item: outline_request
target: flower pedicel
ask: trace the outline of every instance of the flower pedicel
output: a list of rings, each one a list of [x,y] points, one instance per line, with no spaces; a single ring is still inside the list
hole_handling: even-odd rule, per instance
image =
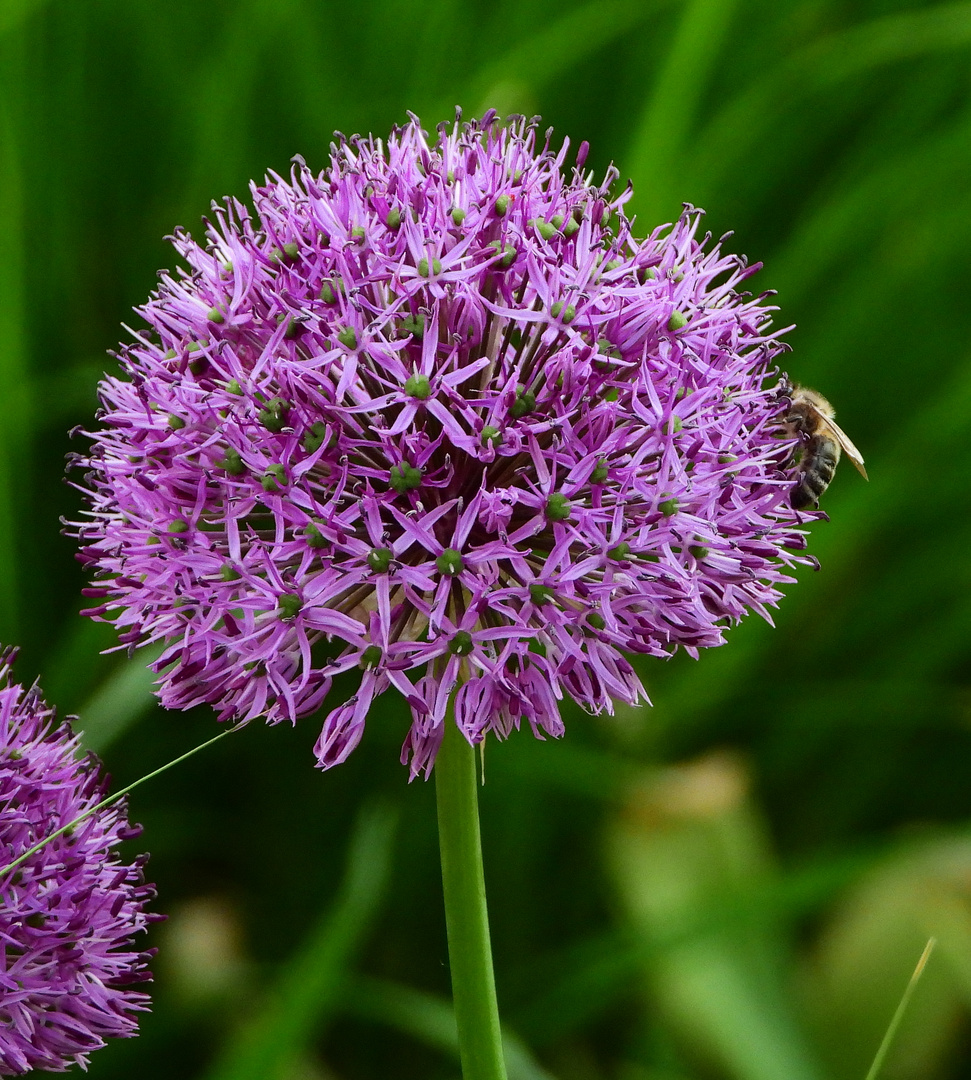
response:
[[[351,699],[328,712],[315,752],[323,768],[342,761],[359,741],[372,699],[392,686],[407,699],[414,719],[402,752],[413,774],[432,768],[453,694],[455,722],[471,743],[528,722],[537,735],[562,733],[558,702],[565,693],[593,712],[644,696],[625,651],[663,656],[722,643],[725,629],[751,609],[766,617],[806,543],[788,499],[793,485],[774,360],[782,348],[765,302],[738,290],[756,268],[699,238],[697,210],[639,241],[623,208],[631,192],[611,193],[614,170],[599,184],[583,171],[586,143],[566,176],[567,142],[556,152],[521,118],[502,125],[491,112],[479,122],[442,126],[431,140],[414,118],[387,139],[340,139],[326,172],[316,176],[299,159],[289,181],[273,174],[253,192],[255,216],[233,198],[216,207],[203,245],[179,231],[174,243],[189,269],[169,277],[140,312],[148,324],[119,355],[124,375],[103,380],[101,425],[85,458],[90,512],[76,529],[96,578],[94,615],[115,623],[125,644],[166,643],[157,665],[162,704],[182,708],[209,701],[223,718],[293,720],[320,707],[336,673],[358,666],[362,683]]]

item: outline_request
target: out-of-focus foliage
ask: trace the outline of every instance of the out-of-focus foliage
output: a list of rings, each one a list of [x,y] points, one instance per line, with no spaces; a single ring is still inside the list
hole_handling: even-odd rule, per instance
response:
[[[509,1032],[510,1076],[522,1080],[861,1080],[927,936],[940,942],[885,1068],[887,1078],[931,1080],[967,1076],[971,1007],[971,588],[967,454],[971,424],[971,3],[922,4],[900,0],[475,0],[382,0],[342,5],[302,0],[6,0],[0,25],[0,641],[22,644],[20,672],[41,674],[49,700],[82,714],[85,729],[121,784],[213,734],[210,713],[162,715],[152,702],[144,656],[99,655],[114,635],[79,618],[81,576],[57,519],[78,514],[79,497],[60,480],[71,426],[90,423],[106,354],[173,256],[161,237],[179,223],[196,229],[210,202],[300,155],[322,168],[332,131],[383,133],[412,109],[431,127],[463,109],[539,113],[562,135],[589,140],[598,172],[612,160],[635,182],[634,208],[645,232],[689,202],[706,207],[712,232],[736,231],[727,246],[766,263],[759,286],[778,289],[794,378],[824,391],[868,461],[869,485],[844,464],[823,503],[833,521],[814,525],[811,546],[823,569],[801,575],[771,627],[751,619],[708,656],[643,666],[655,708],[598,722],[567,708],[567,739],[538,745],[527,734],[488,748],[481,804],[500,999]],[[133,806],[170,921],[159,929],[155,1007],[140,1036],[95,1055],[90,1077],[455,1080],[458,1070],[450,1009],[431,785],[407,784],[396,754],[408,721],[387,694],[350,762],[323,776],[311,767],[315,721],[269,731],[256,725],[137,792]]]

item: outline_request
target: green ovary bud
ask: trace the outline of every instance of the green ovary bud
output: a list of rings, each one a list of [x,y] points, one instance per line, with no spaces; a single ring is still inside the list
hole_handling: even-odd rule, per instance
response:
[[[168,417],[168,426],[174,431],[180,430],[186,426],[186,422],[180,417],[171,413]]]
[[[218,308],[214,307],[207,312],[207,320],[215,324],[222,324],[225,322],[225,318]]]
[[[676,332],[688,324],[688,317],[680,311],[673,311],[669,319],[667,325],[668,330],[672,332]]]
[[[360,226],[353,226],[350,231],[350,236],[353,242],[363,242],[366,235],[366,231],[364,227]]]
[[[267,402],[265,406],[259,413],[259,421],[266,429],[274,433],[279,433],[287,425],[287,418],[290,408],[290,403],[281,397],[274,397]]]
[[[316,421],[304,435],[301,445],[305,452],[312,454],[318,450],[324,441],[327,433],[326,425],[321,421]]]
[[[488,446],[496,450],[502,443],[502,434],[499,428],[491,425],[487,425],[483,427],[480,438],[483,446]]]
[[[709,549],[702,545],[693,545],[689,547],[690,554],[696,559],[701,560],[706,558],[709,553]]]
[[[530,584],[529,589],[530,598],[535,606],[542,606],[549,602],[554,595],[554,591],[552,588],[538,584]]]
[[[344,284],[339,276],[323,282],[320,291],[320,299],[326,304],[331,305],[337,302],[337,294],[344,294]]]
[[[418,400],[426,400],[432,393],[429,378],[423,374],[418,374],[410,377],[406,382],[404,388],[404,392],[409,396]]]
[[[488,246],[494,249],[497,255],[502,255],[499,265],[501,268],[506,269],[510,267],[516,259],[518,252],[515,246],[508,242],[504,244],[497,240],[491,242]]]
[[[510,408],[510,415],[515,419],[521,418],[533,412],[536,402],[535,392],[529,390],[522,390],[518,392],[516,397]]]
[[[399,494],[419,488],[422,481],[422,470],[403,462],[399,465],[393,466],[389,472],[389,484]]]
[[[553,493],[547,498],[545,510],[547,518],[552,522],[568,520],[572,512],[572,506],[568,499],[563,495],[559,493]]]
[[[379,664],[383,657],[383,653],[380,647],[372,644],[366,647],[362,652],[359,662],[359,666],[365,670],[370,670],[374,668]]]
[[[420,314],[413,316],[410,315],[401,320],[400,329],[404,334],[410,334],[419,340],[423,339],[425,326],[425,316]]]
[[[587,621],[595,630],[603,630],[606,626],[606,621],[603,616],[596,612],[590,612],[587,617]]]
[[[609,472],[606,458],[600,458],[591,476],[590,481],[592,484],[599,485],[605,483],[608,478]]]
[[[246,467],[238,451],[231,447],[226,449],[224,456],[219,464],[230,476],[239,476],[246,472]]]
[[[269,466],[266,470],[261,481],[264,490],[270,493],[276,493],[286,486],[286,471],[285,466],[281,463],[276,463]]]
[[[537,231],[543,239],[549,241],[558,232],[558,227],[553,221],[549,222],[538,220],[534,222]]]
[[[571,216],[566,221],[562,228],[563,235],[568,238],[574,236],[579,230],[580,224],[575,217]]]
[[[222,565],[220,572],[220,577],[225,582],[235,581],[240,579],[242,575],[231,563],[227,562]]]
[[[455,226],[461,226],[466,218],[466,211],[459,207],[454,207],[451,212],[451,217]]]
[[[470,633],[466,631],[458,631],[452,638],[449,644],[449,650],[453,655],[464,656],[469,654],[473,651],[474,645],[472,637]]]
[[[604,400],[611,402],[615,402],[619,400],[619,389],[615,387],[611,387],[606,390],[604,394]]]
[[[669,421],[665,423],[663,430],[665,435],[679,432],[683,429],[683,423],[680,417],[674,415]]]
[[[356,330],[352,327],[348,326],[343,328],[337,335],[337,339],[341,344],[350,349],[355,349],[357,346],[357,337]]]
[[[226,385],[226,391],[235,396],[242,396],[243,392],[242,388],[237,379],[233,378]]]
[[[325,536],[321,533],[317,524],[310,522],[304,529],[303,534],[308,546],[315,549],[319,549],[327,547],[329,542]]]
[[[436,276],[442,272],[442,266],[440,260],[436,258],[432,259],[430,265],[428,259],[423,257],[418,264],[418,272],[420,277],[427,278],[430,276],[430,268],[432,276]]]
[[[551,313],[554,318],[560,318],[563,323],[568,325],[575,318],[576,312],[575,306],[561,302],[555,302],[551,308]]]
[[[396,208],[392,208],[386,216],[385,221],[386,226],[391,230],[395,231],[400,227],[401,219],[401,214],[400,210]]]
[[[628,559],[630,551],[630,545],[626,542],[622,542],[607,551],[607,557],[613,561],[622,561]]]
[[[277,314],[276,319],[278,325],[287,320],[287,324],[284,334],[285,339],[291,340],[296,337],[300,329],[300,324],[295,317],[286,314],[282,312]]]
[[[300,611],[302,607],[302,603],[299,596],[295,594],[285,593],[278,598],[278,606],[277,611],[281,618],[286,619],[294,618]]]
[[[507,212],[513,197],[505,193],[496,198],[495,205],[495,212],[498,217],[503,217]]]
[[[436,560],[436,566],[441,573],[446,575],[453,576],[461,572],[464,567],[464,561],[462,555],[457,549],[451,548],[447,548]]]
[[[171,534],[182,534],[188,532],[190,528],[189,523],[181,519],[177,519],[170,523],[167,528],[167,532]]]
[[[383,573],[387,572],[393,559],[393,553],[391,549],[387,548],[373,548],[366,554],[366,560],[371,570],[377,573]]]
[[[670,498],[659,503],[658,508],[664,516],[670,517],[677,513],[679,508],[679,500],[676,498]]]

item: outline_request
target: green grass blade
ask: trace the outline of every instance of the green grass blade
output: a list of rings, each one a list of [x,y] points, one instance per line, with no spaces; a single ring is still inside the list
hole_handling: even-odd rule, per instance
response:
[[[690,0],[685,5],[673,42],[667,52],[639,122],[635,126],[630,148],[624,158],[626,169],[634,180],[638,211],[650,220],[667,220],[676,215],[684,198],[691,198],[693,193],[683,191],[679,178],[682,153],[692,131],[700,99],[706,89],[736,7],[737,0]]]
[[[207,1074],[207,1080],[278,1080],[321,1031],[337,1006],[345,972],[376,913],[388,879],[396,815],[387,807],[380,805],[363,811],[351,840],[348,864],[338,897],[272,989],[262,1013],[251,1019]]]
[[[925,968],[935,944],[935,939],[931,938],[926,945],[885,1034],[870,1069],[867,1074],[865,1080],[875,1080],[880,1071],[919,980]]]

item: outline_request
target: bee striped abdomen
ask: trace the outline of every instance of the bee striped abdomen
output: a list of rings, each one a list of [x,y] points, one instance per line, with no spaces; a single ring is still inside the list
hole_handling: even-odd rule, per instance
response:
[[[813,435],[804,449],[800,467],[800,477],[790,496],[791,505],[797,510],[818,506],[818,501],[833,479],[840,456],[840,447],[836,441],[823,435]]]

